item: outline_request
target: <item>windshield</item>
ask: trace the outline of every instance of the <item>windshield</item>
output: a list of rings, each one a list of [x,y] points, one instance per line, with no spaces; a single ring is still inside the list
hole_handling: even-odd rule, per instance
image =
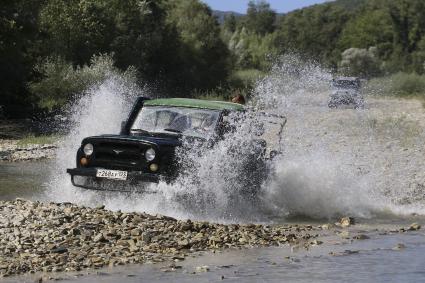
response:
[[[150,106],[144,106],[139,113],[132,126],[130,132],[135,133],[139,132],[158,133],[180,133],[184,135],[206,138],[210,137],[214,132],[219,116],[219,111],[203,109],[176,107]]]
[[[352,88],[356,89],[360,87],[359,82],[355,80],[338,80],[333,82],[333,86],[336,88]]]

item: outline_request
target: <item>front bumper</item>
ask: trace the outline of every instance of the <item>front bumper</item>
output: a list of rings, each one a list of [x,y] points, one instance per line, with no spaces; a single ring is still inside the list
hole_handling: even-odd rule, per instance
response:
[[[67,169],[67,173],[71,175],[71,181],[74,186],[92,190],[101,190],[129,192],[140,191],[135,189],[139,183],[158,183],[162,178],[160,175],[156,174],[140,172],[141,171],[129,171],[127,174],[127,180],[124,181],[120,180],[112,180],[104,178],[100,178],[96,177],[97,169],[99,168],[74,168],[72,169]]]

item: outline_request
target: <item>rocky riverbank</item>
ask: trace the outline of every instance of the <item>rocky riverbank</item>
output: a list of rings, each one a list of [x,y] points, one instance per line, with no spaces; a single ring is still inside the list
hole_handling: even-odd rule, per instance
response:
[[[0,142],[0,161],[23,161],[44,159],[48,158],[52,158],[56,155],[57,144],[32,144],[20,145],[18,140],[6,140],[2,139]]]
[[[0,201],[0,276],[27,273],[57,271],[76,271],[88,268],[96,268],[133,263],[172,261],[184,260],[189,254],[200,251],[207,251],[220,249],[265,246],[277,246],[285,244],[308,246],[320,244],[317,238],[321,230],[329,227],[305,225],[241,225],[237,224],[227,225],[202,222],[182,221],[169,217],[158,215],[154,216],[143,213],[128,213],[108,211],[102,207],[96,208],[81,207],[68,203],[41,203],[17,199],[13,201]]]

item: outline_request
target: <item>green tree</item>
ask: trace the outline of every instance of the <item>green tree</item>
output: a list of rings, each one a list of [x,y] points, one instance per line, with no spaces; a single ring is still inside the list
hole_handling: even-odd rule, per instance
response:
[[[419,41],[415,52],[412,53],[412,62],[413,66],[412,67],[415,72],[421,74],[425,73],[425,37],[424,35],[420,41]]]
[[[237,25],[237,21],[236,16],[232,13],[226,16],[225,16],[224,20],[223,27],[225,30],[230,32],[233,33],[236,31]]]
[[[135,66],[138,70],[143,80],[153,84],[160,85],[162,90],[169,88],[176,82],[181,70],[181,62],[179,57],[175,54],[181,45],[175,28],[171,26],[167,23],[167,11],[164,2],[159,0],[154,1],[138,0],[115,0],[113,1],[108,1],[110,10],[110,17],[113,19],[115,28],[114,33],[114,37],[110,45],[110,50],[114,55],[117,66],[124,70],[130,66]]]
[[[169,9],[169,21],[176,27],[182,43],[181,47],[175,51],[175,55],[181,58],[183,65],[181,71],[183,88],[188,89],[198,89],[202,90],[214,88],[227,80],[229,61],[229,53],[227,48],[220,36],[220,27],[210,8],[206,5],[197,0],[173,0]]]
[[[135,67],[129,67],[126,71],[122,71],[115,67],[112,57],[108,55],[99,55],[91,57],[90,64],[82,66],[75,66],[60,57],[48,57],[36,64],[35,69],[42,75],[42,79],[29,83],[30,90],[38,99],[38,106],[42,109],[48,112],[53,112],[60,109],[70,101],[71,101],[77,96],[81,95],[91,87],[104,82],[107,79],[115,76],[119,76],[135,85],[137,78],[137,73]]]
[[[111,3],[106,1],[98,0],[71,0],[67,1],[57,0],[48,0],[41,11],[40,18],[42,31],[46,34],[46,39],[44,42],[45,54],[59,56],[78,65],[82,65],[88,63],[93,54],[107,52],[109,52],[109,44],[114,34],[112,18],[108,12],[108,8]]]
[[[276,12],[272,10],[267,2],[262,0],[263,1],[249,1],[248,6],[246,20],[246,26],[249,31],[257,34],[264,35],[268,33],[272,33],[275,29],[276,16]]]
[[[242,69],[252,69],[250,68],[267,71],[273,62],[273,58],[278,55],[278,51],[274,45],[276,35],[274,33],[263,36],[247,32],[245,28],[236,31],[229,42],[229,48],[236,58],[235,64],[237,68]]]
[[[389,14],[391,19],[394,37],[393,69],[411,70],[412,60],[411,54],[417,50],[420,41],[425,34],[425,20],[423,16],[425,12],[425,3],[420,0],[393,0],[389,6]]]
[[[314,59],[320,62],[336,66],[340,56],[340,52],[337,47],[339,38],[346,23],[350,18],[351,14],[340,6],[331,3],[327,4],[319,5],[295,11],[286,15],[281,19],[277,33],[276,45],[281,53],[289,52],[295,52]]]
[[[387,11],[384,9],[377,7],[366,6],[358,15],[348,22],[343,31],[338,43],[339,50],[345,50],[352,47],[359,48],[368,48],[372,46],[377,47],[379,56],[386,59],[391,55],[393,48],[393,31],[391,27],[391,20]]]
[[[38,12],[42,1],[10,0],[5,0],[0,2],[0,101],[0,105],[3,109],[4,114],[9,117],[17,117],[28,116],[31,112],[34,101],[27,89],[27,82],[33,78],[32,66],[35,60],[39,38],[37,26],[38,20]]]

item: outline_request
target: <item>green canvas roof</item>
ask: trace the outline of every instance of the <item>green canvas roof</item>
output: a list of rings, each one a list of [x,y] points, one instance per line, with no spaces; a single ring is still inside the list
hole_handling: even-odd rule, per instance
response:
[[[227,110],[240,111],[244,109],[244,106],[240,104],[230,102],[218,101],[213,101],[196,99],[180,98],[168,98],[164,99],[154,99],[145,101],[143,105],[152,106],[165,106],[182,107],[199,108],[203,109],[220,110]]]

